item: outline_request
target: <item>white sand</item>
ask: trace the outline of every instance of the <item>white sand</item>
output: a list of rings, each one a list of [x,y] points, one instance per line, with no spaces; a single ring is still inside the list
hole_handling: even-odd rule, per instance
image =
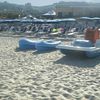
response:
[[[18,51],[17,46],[18,48],[18,44],[19,38],[4,37],[0,37],[0,100],[100,100],[100,57],[93,59],[88,59],[76,55],[76,56],[70,55],[72,56],[66,56],[66,57],[58,51],[40,53],[35,50],[27,51]]]

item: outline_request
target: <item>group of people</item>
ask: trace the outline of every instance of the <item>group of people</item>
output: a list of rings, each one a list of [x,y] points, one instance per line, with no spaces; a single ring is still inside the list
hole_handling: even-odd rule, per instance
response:
[[[35,34],[37,35],[41,33],[42,34],[48,34],[57,32],[63,34],[71,33],[72,32],[76,32],[83,33],[86,28],[93,27],[91,28],[99,27],[100,25],[100,23],[89,22],[83,21],[85,22],[67,22],[63,23],[65,22],[61,23],[48,23],[50,24],[46,23],[47,24],[41,23],[43,24],[39,23],[0,23],[0,32],[5,31],[9,32],[13,32],[17,34],[21,34],[22,33],[31,35],[29,34]]]

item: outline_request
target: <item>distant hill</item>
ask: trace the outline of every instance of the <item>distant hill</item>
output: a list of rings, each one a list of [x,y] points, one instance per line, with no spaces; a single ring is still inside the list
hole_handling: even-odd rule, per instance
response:
[[[51,5],[45,6],[33,6],[29,3],[28,3],[24,5],[12,4],[5,1],[6,2],[0,2],[0,17],[3,18],[18,18],[19,15],[22,17],[30,14],[36,17],[38,17],[42,14],[46,13],[51,10],[55,8],[57,6],[93,6],[100,7],[100,3],[94,3],[80,2],[62,2],[64,1],[57,3],[55,3]]]

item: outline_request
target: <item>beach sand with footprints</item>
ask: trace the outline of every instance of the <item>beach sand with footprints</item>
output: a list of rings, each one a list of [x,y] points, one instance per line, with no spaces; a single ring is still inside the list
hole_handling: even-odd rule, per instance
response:
[[[71,55],[66,56],[64,55],[58,50],[50,52],[37,52],[36,50],[22,51],[18,49],[18,42],[20,38],[16,37],[0,37],[0,100],[100,100],[100,57],[90,59],[77,55]]]

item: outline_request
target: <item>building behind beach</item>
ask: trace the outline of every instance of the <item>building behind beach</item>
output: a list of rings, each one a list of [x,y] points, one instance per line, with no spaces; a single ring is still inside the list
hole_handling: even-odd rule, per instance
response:
[[[92,17],[97,16],[95,17],[100,17],[100,4],[88,3],[86,3],[82,2],[84,3],[80,2],[72,2],[66,3],[62,2],[64,3],[56,4],[55,9],[57,16],[58,17],[60,18],[65,17],[78,17],[87,16]]]

